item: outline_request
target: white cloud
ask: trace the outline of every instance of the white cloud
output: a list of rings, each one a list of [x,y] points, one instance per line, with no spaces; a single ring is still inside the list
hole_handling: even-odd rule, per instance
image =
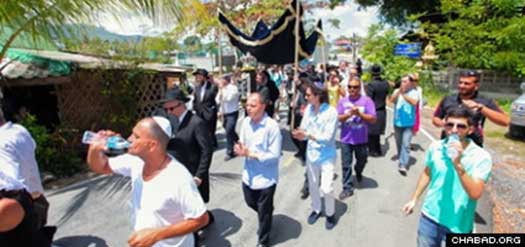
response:
[[[103,27],[109,31],[115,33],[123,35],[139,35],[154,36],[166,31],[168,31],[173,27],[168,24],[162,24],[156,23],[151,19],[143,15],[131,13],[118,13],[119,18],[116,18],[113,14],[105,13],[100,13],[97,17],[97,21],[96,25]],[[165,21],[160,23],[166,23]]]
[[[311,18],[322,19],[324,32],[328,37],[329,40],[333,40],[342,35],[347,36],[351,36],[354,32],[358,35],[362,36],[366,35],[369,26],[379,22],[378,15],[378,9],[375,7],[368,8],[365,10],[358,8],[358,4],[353,1],[342,6],[337,7],[332,10],[328,9],[316,10],[312,13]],[[328,19],[340,19],[340,29],[335,28],[330,24],[328,23]]]
[[[336,7],[332,10],[327,8],[313,11],[307,18],[322,19],[324,32],[327,36],[329,40],[333,40],[342,35],[351,36],[354,32],[361,36],[366,35],[369,26],[378,22],[378,9],[375,7],[368,8],[365,10],[358,10],[359,5],[352,1],[348,1],[345,5]],[[148,17],[134,13],[125,12],[117,14],[120,20],[114,17],[114,14],[102,13],[97,17],[98,21],[98,25],[103,27],[112,32],[124,35],[155,35],[172,29],[175,24],[164,21],[156,23]],[[341,20],[339,30],[329,24],[328,19],[335,19]]]

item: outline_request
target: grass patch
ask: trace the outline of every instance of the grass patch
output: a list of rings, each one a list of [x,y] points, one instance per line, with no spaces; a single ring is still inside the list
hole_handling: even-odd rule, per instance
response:
[[[504,98],[500,99],[496,99],[497,104],[508,114],[510,114],[511,110],[511,106],[514,99]]]
[[[424,100],[426,101],[427,105],[433,108],[435,108],[444,97],[448,95],[448,93],[444,90],[442,90],[436,87],[437,88],[427,88],[423,89]]]

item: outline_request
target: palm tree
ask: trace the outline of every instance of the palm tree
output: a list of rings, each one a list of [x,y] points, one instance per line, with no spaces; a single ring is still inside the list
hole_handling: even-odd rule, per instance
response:
[[[96,14],[102,12],[113,14],[118,19],[122,18],[117,14],[125,11],[129,11],[140,14],[144,14],[153,19],[156,23],[160,23],[164,21],[180,21],[190,17],[193,9],[201,4],[199,0],[120,0],[116,1],[112,0],[3,0],[0,9],[0,33],[8,33],[8,38],[0,44],[0,61],[4,58],[8,49],[21,34],[27,34],[31,36],[32,40],[36,43],[40,40],[64,40],[69,38],[68,31],[64,27],[69,24],[78,23],[88,23],[94,20]]]

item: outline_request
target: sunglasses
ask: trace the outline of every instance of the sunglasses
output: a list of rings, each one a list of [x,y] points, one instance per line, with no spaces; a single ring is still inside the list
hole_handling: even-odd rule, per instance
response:
[[[458,129],[465,130],[469,127],[465,124],[459,123],[445,123],[445,128],[451,129],[455,127]]]
[[[171,107],[164,107],[164,110],[167,112],[169,112],[174,110],[183,104],[181,103],[180,103],[176,105]]]
[[[361,87],[359,86],[353,86],[349,85],[348,88],[349,89],[358,89]]]

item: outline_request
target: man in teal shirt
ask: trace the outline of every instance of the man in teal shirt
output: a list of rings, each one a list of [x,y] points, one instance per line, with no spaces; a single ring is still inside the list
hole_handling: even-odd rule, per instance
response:
[[[428,190],[422,206],[422,215],[419,223],[417,243],[419,247],[425,246],[441,246],[445,240],[447,233],[471,233],[473,229],[474,216],[477,203],[491,174],[492,162],[490,154],[467,137],[474,130],[471,113],[467,109],[461,108],[453,108],[446,114],[444,127],[448,138],[433,143],[427,151],[425,161],[426,166],[418,181],[416,189],[410,201],[404,205],[403,210],[406,214],[411,214],[419,197],[428,186]],[[457,136],[459,140],[454,142],[452,136]]]

